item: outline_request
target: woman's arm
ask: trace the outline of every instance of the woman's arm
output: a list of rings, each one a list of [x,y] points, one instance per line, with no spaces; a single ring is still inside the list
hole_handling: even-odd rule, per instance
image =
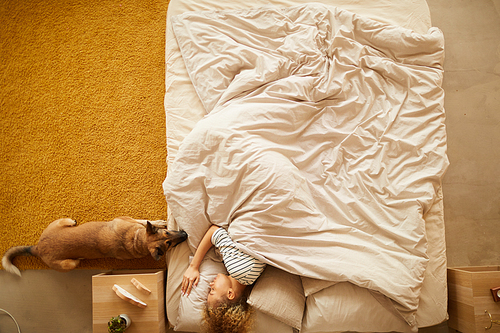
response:
[[[182,293],[186,296],[190,294],[192,287],[196,287],[199,281],[199,267],[203,259],[208,251],[212,246],[211,238],[213,234],[219,227],[213,224],[208,230],[201,241],[190,264],[183,277],[181,289]]]

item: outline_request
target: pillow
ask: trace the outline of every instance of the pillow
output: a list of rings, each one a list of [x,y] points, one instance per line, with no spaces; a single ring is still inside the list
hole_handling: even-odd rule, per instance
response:
[[[192,253],[187,242],[183,242],[168,252],[166,257],[167,263],[167,280],[165,304],[169,326],[176,330],[196,332],[200,331],[199,323],[201,323],[202,311],[207,299],[209,284],[215,277],[219,273],[227,274],[223,263],[217,261],[215,252],[213,248],[208,252],[200,266],[200,280],[197,287],[193,288],[189,296],[185,297],[181,296],[181,287],[183,275],[188,267]]]
[[[247,302],[260,311],[298,330],[302,329],[301,328],[305,305],[305,296],[300,277],[268,265],[256,282]]]
[[[177,324],[178,312],[181,296],[181,284],[184,273],[188,267],[189,261],[189,256],[191,255],[191,251],[187,242],[184,242],[169,250],[166,255],[167,273],[165,307],[169,324],[172,329]]]
[[[257,333],[263,332],[282,333],[291,333],[298,332],[291,327],[292,326],[287,325],[280,321],[275,319],[260,311],[255,308],[254,317],[254,322],[252,332]]]
[[[308,297],[308,296],[320,291],[333,285],[337,283],[337,282],[328,281],[305,277],[301,277],[302,285],[304,289],[305,296]]]
[[[411,327],[395,312],[383,306],[371,292],[367,289],[356,286],[348,282],[340,282],[307,297],[306,311],[303,318],[302,332],[337,332],[342,331],[373,332],[375,327],[376,332],[412,332]]]
[[[187,296],[181,296],[179,305],[177,321],[174,330],[177,331],[200,332],[204,308],[206,304],[209,291],[209,285],[219,273],[227,274],[224,264],[213,260],[209,254],[203,260],[200,266],[200,279],[197,286],[191,290],[191,293]],[[192,257],[189,258],[189,262],[192,258]]]

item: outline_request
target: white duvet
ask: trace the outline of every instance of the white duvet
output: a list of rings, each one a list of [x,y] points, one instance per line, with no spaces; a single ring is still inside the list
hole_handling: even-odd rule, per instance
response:
[[[276,267],[304,277],[336,282],[347,281],[388,297],[410,326],[415,325],[415,314],[427,261],[427,245],[423,215],[431,207],[447,165],[442,83],[443,35],[434,27],[424,36],[400,27],[386,25],[336,8],[317,4],[311,4],[292,8],[213,12],[189,12],[172,18],[173,29],[194,87],[208,114],[183,141],[164,183],[164,190],[171,213],[181,228],[188,230],[206,230],[211,223],[226,227],[244,251]],[[189,237],[190,246],[196,249],[200,237]]]

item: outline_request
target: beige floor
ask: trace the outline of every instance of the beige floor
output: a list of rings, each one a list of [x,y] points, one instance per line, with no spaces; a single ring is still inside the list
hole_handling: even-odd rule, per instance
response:
[[[442,28],[446,39],[446,52],[444,88],[446,93],[445,104],[447,116],[448,151],[451,164],[444,180],[445,215],[448,256],[448,266],[500,265],[500,244],[495,236],[500,230],[500,43],[500,0],[428,0],[434,26]]]
[[[428,0],[434,25],[442,29],[446,38],[445,82],[448,142],[448,150],[451,163],[444,184],[446,231],[449,266],[490,265],[500,265],[500,243],[497,238],[500,227],[500,19],[500,0]],[[12,313],[19,323],[23,333],[66,332],[92,332],[91,287],[91,276],[100,271],[79,270],[69,273],[59,273],[51,271],[26,271],[21,280],[0,270],[0,307]],[[0,313],[0,332],[15,332],[15,323],[6,315]],[[447,324],[420,331],[428,333],[447,332]]]

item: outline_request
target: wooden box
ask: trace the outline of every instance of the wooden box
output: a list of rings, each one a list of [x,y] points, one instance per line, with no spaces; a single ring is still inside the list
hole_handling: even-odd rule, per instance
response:
[[[448,268],[449,311],[449,317],[448,326],[458,331],[465,333],[473,332],[490,333],[500,333],[500,325],[491,322],[487,310],[494,321],[500,320],[500,302],[495,302],[492,296],[490,289],[500,286],[500,266],[479,266],[477,267],[466,267]],[[492,327],[486,331],[487,327]]]
[[[132,322],[131,326],[126,330],[127,333],[146,332],[156,332],[165,333],[164,286],[164,272],[161,270],[147,271],[116,271],[95,275],[92,278],[93,318],[93,333],[108,333],[107,324],[110,319],[121,314],[127,314],[130,318]],[[130,303],[117,296],[113,288],[114,284],[118,285],[147,304],[146,308],[141,308]],[[134,278],[152,292],[150,294],[140,290],[130,281]]]

